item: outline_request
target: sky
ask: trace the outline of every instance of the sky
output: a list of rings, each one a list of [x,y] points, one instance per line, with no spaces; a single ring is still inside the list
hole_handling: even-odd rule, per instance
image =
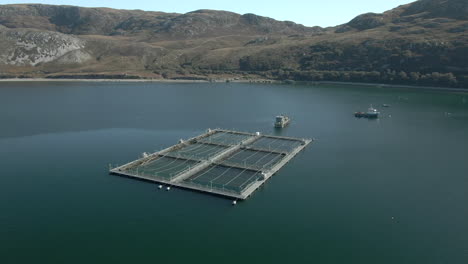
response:
[[[119,9],[139,9],[147,11],[158,11],[167,12],[184,13],[200,9],[209,9],[230,11],[241,14],[252,13],[273,18],[277,20],[286,20],[309,26],[334,26],[348,22],[357,15],[369,12],[380,13],[396,7],[400,5],[409,3],[415,0],[285,0],[281,1],[273,0],[232,0],[228,1],[212,0],[167,0],[163,1],[153,0],[106,0],[102,1],[90,0],[72,0],[64,1],[52,0],[40,1],[33,2],[36,3],[62,5],[73,5],[87,7],[107,7]],[[0,0],[0,4],[11,4],[26,3],[29,1],[7,0]]]

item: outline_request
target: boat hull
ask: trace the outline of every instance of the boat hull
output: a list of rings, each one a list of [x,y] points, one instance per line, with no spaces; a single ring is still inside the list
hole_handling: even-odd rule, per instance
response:
[[[354,114],[355,117],[360,118],[367,118],[371,119],[380,117],[379,116],[379,113],[366,113],[358,112]]]
[[[289,124],[290,122],[291,121],[288,121],[284,122],[276,122],[274,126],[276,128],[283,128]]]

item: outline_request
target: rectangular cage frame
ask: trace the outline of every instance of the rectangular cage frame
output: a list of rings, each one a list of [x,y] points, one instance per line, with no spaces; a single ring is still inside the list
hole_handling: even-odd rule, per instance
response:
[[[112,174],[145,180],[161,184],[179,187],[243,200],[249,197],[275,173],[314,140],[278,136],[264,135],[258,133],[251,133],[219,129],[209,130],[205,134],[186,140],[181,140],[178,144],[152,154],[145,155],[141,158],[118,167],[109,169]]]

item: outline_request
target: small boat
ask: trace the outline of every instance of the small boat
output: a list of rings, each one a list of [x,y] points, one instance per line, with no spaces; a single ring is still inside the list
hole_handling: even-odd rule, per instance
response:
[[[277,128],[282,128],[286,126],[290,123],[290,118],[288,116],[284,115],[280,115],[276,117],[276,122],[275,120],[274,126]]]
[[[369,118],[378,118],[379,114],[381,113],[376,110],[378,109],[373,108],[372,105],[368,108],[368,111],[366,113],[366,117]]]
[[[372,105],[368,108],[368,111],[366,112],[355,112],[354,115],[355,117],[360,118],[364,117],[365,118],[378,118],[380,112],[377,111],[377,109],[373,108]]]
[[[354,113],[355,117],[360,118],[365,117],[365,113],[363,112],[356,112]]]
[[[390,107],[390,105],[386,104],[382,104],[382,107]]]

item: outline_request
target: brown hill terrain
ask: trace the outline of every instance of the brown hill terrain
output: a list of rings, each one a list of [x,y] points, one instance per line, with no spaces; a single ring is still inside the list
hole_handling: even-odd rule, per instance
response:
[[[331,28],[307,27],[287,21],[283,22],[251,14],[241,15],[226,11],[203,10],[182,14],[101,8],[85,8],[70,6],[56,6],[31,4],[19,5],[0,5],[0,77],[97,78],[168,78],[205,79],[230,77],[251,78],[258,76],[270,79],[349,81],[463,87],[468,87],[468,0],[421,0],[380,14],[369,13],[358,16],[348,23]]]

